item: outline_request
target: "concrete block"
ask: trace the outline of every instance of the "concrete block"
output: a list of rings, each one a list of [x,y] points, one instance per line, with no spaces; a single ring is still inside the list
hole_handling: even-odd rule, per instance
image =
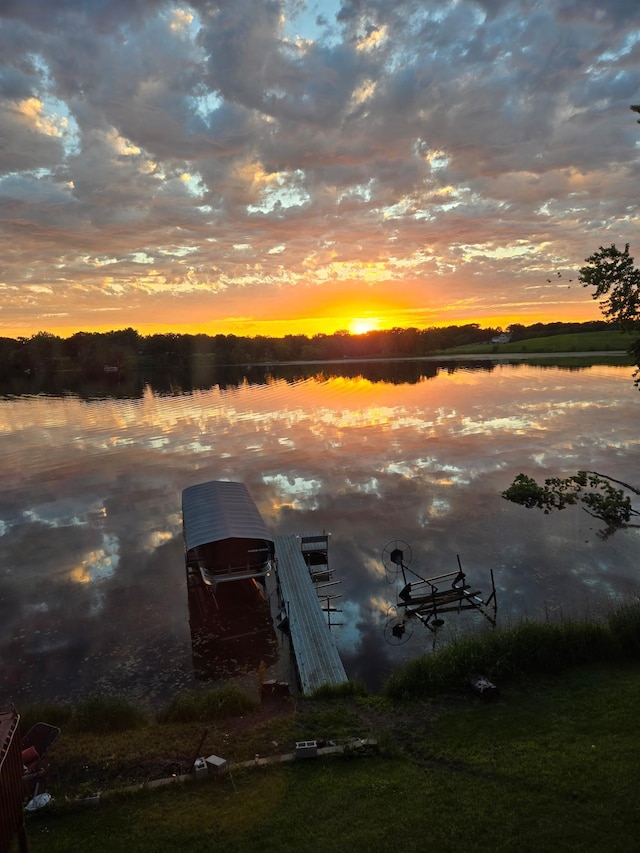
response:
[[[227,769],[227,760],[215,755],[209,755],[206,759],[207,770],[210,775],[214,775],[222,773]]]

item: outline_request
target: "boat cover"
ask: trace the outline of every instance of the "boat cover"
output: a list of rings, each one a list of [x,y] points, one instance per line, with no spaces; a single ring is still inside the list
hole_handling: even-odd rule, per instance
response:
[[[273,536],[269,533],[259,512],[247,488],[243,483],[227,481],[211,481],[186,488],[182,494],[183,527],[186,550],[189,551],[200,546],[232,538],[241,539],[262,540],[273,543]]]

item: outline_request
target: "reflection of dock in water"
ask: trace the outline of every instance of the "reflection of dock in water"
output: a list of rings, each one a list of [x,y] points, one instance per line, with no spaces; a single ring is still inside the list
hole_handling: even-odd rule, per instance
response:
[[[345,683],[347,678],[320,600],[325,600],[329,617],[333,595],[323,593],[321,588],[332,585],[328,563],[328,534],[271,537],[244,483],[213,481],[184,489],[182,503],[189,612],[195,675],[202,679],[222,679],[273,668],[278,678],[294,679],[303,694],[309,694],[321,686]]]
[[[258,583],[252,579],[235,581],[229,584],[220,584],[215,595],[202,582],[198,576],[192,573],[187,576],[189,615],[192,642],[192,654],[195,678],[202,680],[220,680],[240,674],[257,672],[261,666],[272,667],[278,659],[279,653],[277,640],[264,592]]]

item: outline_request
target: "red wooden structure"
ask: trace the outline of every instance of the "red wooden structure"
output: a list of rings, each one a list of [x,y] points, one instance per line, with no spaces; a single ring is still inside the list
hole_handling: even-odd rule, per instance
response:
[[[22,746],[18,731],[20,715],[12,708],[0,712],[0,853],[9,853],[13,842],[17,836],[20,853],[28,853],[28,844],[24,816],[23,803],[24,797],[23,776]]]

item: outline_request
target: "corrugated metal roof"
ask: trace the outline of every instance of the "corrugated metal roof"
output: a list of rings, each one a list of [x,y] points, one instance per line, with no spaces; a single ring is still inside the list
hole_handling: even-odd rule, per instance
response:
[[[182,505],[184,536],[187,551],[205,544],[217,542],[228,538],[257,539],[273,542],[273,536],[269,533],[259,512],[247,488],[243,483],[227,481],[211,481],[185,488],[182,494]]]
[[[300,548],[300,538],[294,535],[280,535],[275,537],[276,550],[278,561],[278,576],[286,613],[289,618],[289,629],[303,694],[309,694],[323,685],[344,683],[348,680],[336,646]]]

